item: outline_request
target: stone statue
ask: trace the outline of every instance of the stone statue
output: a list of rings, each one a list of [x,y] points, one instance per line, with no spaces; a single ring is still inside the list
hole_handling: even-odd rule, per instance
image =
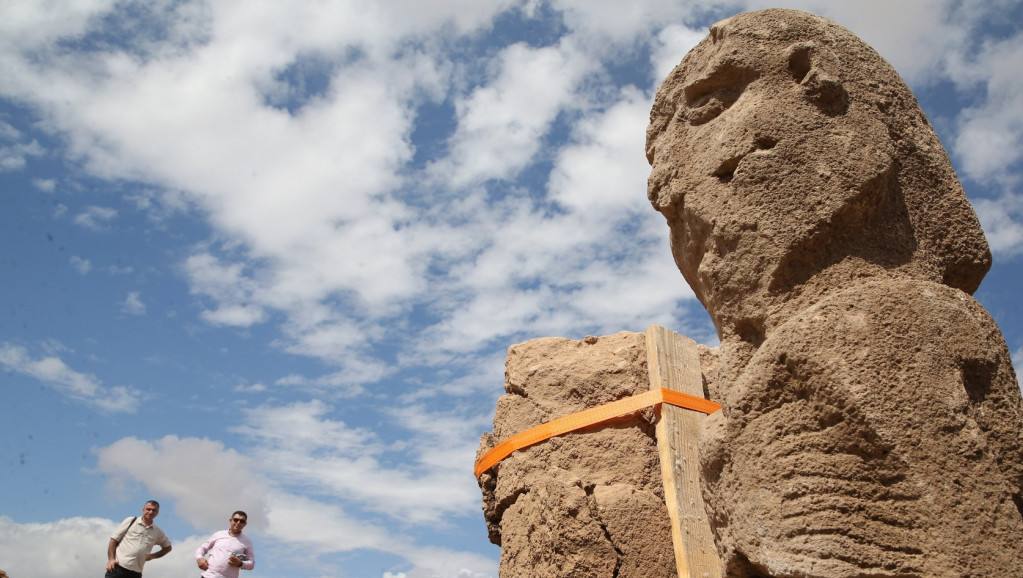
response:
[[[558,437],[514,453],[479,479],[490,541],[501,546],[500,577],[515,578],[677,578],[668,510],[665,503],[653,423],[653,412],[648,410],[613,423]],[[506,393],[497,403],[493,432],[482,435],[480,453],[493,447],[499,441],[553,419],[647,391],[649,386],[645,339],[642,333],[621,332],[613,335],[575,340],[547,337],[510,346],[506,363]]]
[[[707,420],[700,442],[705,500],[727,577],[1009,576],[1023,569],[1023,403],[1007,346],[995,322],[972,296],[990,265],[990,253],[981,228],[943,148],[908,88],[889,64],[849,31],[823,18],[796,11],[771,9],[736,16],[713,25],[709,35],[674,69],[657,92],[648,130],[649,199],[669,222],[674,260],[717,326],[721,345],[702,361],[708,394],[725,407]]]

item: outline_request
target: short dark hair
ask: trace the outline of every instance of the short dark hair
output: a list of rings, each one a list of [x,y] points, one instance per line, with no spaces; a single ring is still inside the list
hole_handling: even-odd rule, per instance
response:
[[[160,505],[158,501],[154,500],[147,500],[149,501],[145,502],[145,505],[152,505],[157,507],[158,509],[160,506]]]
[[[233,516],[238,515],[244,516],[247,521],[247,514],[243,511],[239,510],[232,513],[231,517],[235,517]]]

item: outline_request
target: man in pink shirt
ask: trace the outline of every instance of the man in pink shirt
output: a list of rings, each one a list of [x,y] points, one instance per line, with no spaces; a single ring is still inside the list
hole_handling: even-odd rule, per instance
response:
[[[251,540],[241,532],[247,523],[247,514],[242,511],[235,511],[229,519],[229,529],[216,532],[204,543],[197,550],[195,554],[198,566],[204,572],[200,575],[204,578],[237,578],[241,569],[250,570],[254,569],[254,549]]]

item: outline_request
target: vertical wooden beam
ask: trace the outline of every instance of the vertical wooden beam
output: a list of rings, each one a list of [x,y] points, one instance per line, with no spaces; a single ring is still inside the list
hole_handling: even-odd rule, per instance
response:
[[[705,509],[702,495],[697,441],[700,423],[708,416],[664,403],[660,409],[660,417],[656,426],[656,435],[662,470],[665,496],[671,522],[673,542],[679,578],[722,578],[722,569]],[[702,376],[696,342],[657,325],[651,325],[646,332],[650,381],[651,389],[664,388],[703,398]]]

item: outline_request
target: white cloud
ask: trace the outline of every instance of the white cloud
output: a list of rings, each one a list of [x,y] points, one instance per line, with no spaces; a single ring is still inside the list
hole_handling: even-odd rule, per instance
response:
[[[457,571],[470,571],[469,576],[495,576],[495,562],[477,554],[418,546],[412,538],[395,534],[382,526],[354,516],[341,505],[287,491],[284,485],[300,483],[302,477],[352,476],[359,485],[368,484],[376,487],[361,489],[355,504],[369,496],[392,494],[402,501],[403,488],[423,486],[416,494],[420,506],[431,510],[431,491],[445,491],[435,485],[436,480],[391,476],[385,471],[369,475],[362,465],[367,461],[356,458],[343,464],[331,458],[338,454],[378,453],[382,447],[372,434],[320,417],[330,409],[318,402],[275,408],[263,408],[246,412],[247,425],[238,430],[255,437],[270,450],[257,450],[252,459],[213,440],[167,436],[152,443],[128,437],[96,450],[98,457],[97,473],[106,474],[112,493],[123,493],[123,485],[142,483],[152,495],[166,496],[165,506],[173,504],[174,512],[197,528],[219,528],[233,509],[247,510],[250,522],[246,532],[269,539],[278,548],[306,564],[320,554],[368,549],[389,553],[407,559],[415,568],[407,576],[458,576]],[[336,488],[332,495],[345,494],[357,488]],[[461,473],[473,488],[471,474]],[[413,510],[416,504],[411,502],[401,507]]]
[[[138,391],[124,386],[104,387],[99,379],[93,375],[76,371],[67,366],[64,361],[55,356],[33,357],[26,348],[5,341],[0,346],[0,364],[9,370],[36,379],[72,400],[89,405],[104,411],[134,413],[142,399]]]
[[[267,385],[260,383],[256,383],[249,385],[238,385],[233,388],[233,391],[241,393],[262,393],[268,390]]]
[[[22,169],[27,165],[27,158],[33,156],[40,156],[45,152],[35,140],[28,143],[17,143],[10,145],[4,145],[0,146],[0,172],[9,171],[14,171]]]
[[[79,273],[83,275],[87,274],[92,269],[92,265],[90,260],[77,256],[71,256],[69,260],[73,268]]]
[[[626,48],[638,40],[644,42],[644,36],[664,25],[690,19],[709,3],[700,1],[680,2],[668,0],[640,0],[632,2],[595,2],[584,0],[556,0],[552,3],[557,10],[563,11],[566,24],[573,33],[591,38],[589,44],[593,50],[607,50],[612,43],[618,48]],[[739,6],[740,1],[731,3]]]
[[[4,120],[0,119],[0,139],[9,140],[16,140],[22,137],[21,132]]]
[[[385,378],[390,372],[383,364],[370,362],[361,364],[356,360],[352,360],[345,370],[313,378],[306,377],[298,374],[290,374],[275,381],[275,385],[301,388],[309,391],[322,393],[328,391],[332,397],[354,397],[365,392],[365,388],[360,384],[377,382]]]
[[[348,427],[344,422],[331,419],[332,408],[319,401],[276,407],[267,406],[244,411],[245,423],[234,430],[253,439],[258,445],[252,452],[264,469],[282,484],[351,500],[361,507],[379,511],[407,524],[440,524],[447,514],[464,515],[476,510],[478,499],[476,486],[466,473],[475,453],[477,432],[488,424],[483,418],[467,425],[465,418],[427,413],[422,407],[391,411],[393,428],[410,432],[417,445],[391,448],[369,430]],[[467,470],[460,471],[451,467],[452,463],[465,463]],[[383,465],[396,459],[400,460],[396,466]]]
[[[454,551],[442,548],[415,548],[407,553],[407,558],[415,565],[413,569],[404,574],[408,578],[497,578],[497,562],[478,554]]]
[[[253,293],[256,289],[256,284],[245,275],[244,270],[245,265],[241,263],[224,264],[215,256],[208,253],[201,253],[190,256],[184,263],[185,272],[189,279],[192,293],[211,298],[217,305],[216,309],[201,312],[203,319],[210,323],[238,327],[247,327],[263,321],[266,313],[260,306],[252,303]]]
[[[116,494],[124,485],[139,482],[144,483],[153,495],[167,496],[174,505],[174,512],[197,528],[221,527],[231,511],[241,509],[250,513],[250,530],[262,531],[267,527],[266,514],[268,507],[266,500],[268,484],[257,472],[259,466],[249,458],[215,441],[169,435],[153,442],[127,437],[108,446],[94,449],[98,459],[96,471],[107,476],[110,488]]]
[[[395,537],[380,527],[355,518],[338,506],[290,494],[277,492],[270,495],[271,521],[268,533],[274,538],[315,554],[368,549],[392,552],[401,548],[393,542]],[[318,528],[317,532],[308,532],[308,528]]]
[[[40,190],[44,192],[51,193],[55,191],[57,183],[55,179],[43,179],[37,178],[32,180],[33,185]]]
[[[111,265],[106,268],[107,272],[111,275],[115,276],[126,275],[131,274],[135,269],[131,266],[123,266]]]
[[[139,292],[129,292],[122,304],[122,311],[128,314],[137,316],[146,314],[146,308],[145,304],[142,300]]]
[[[0,35],[6,48],[13,45],[23,49],[36,48],[50,43],[61,37],[74,37],[84,33],[93,17],[108,11],[114,4],[116,0],[42,0],[34,2],[22,2],[8,3],[4,8],[4,18],[0,20]]]
[[[101,231],[106,229],[108,223],[118,216],[118,212],[114,209],[108,207],[90,206],[74,217],[73,221],[78,225],[94,231]]]
[[[564,147],[559,151],[548,187],[552,199],[571,211],[595,216],[609,225],[622,218],[619,211],[633,212],[640,217],[653,212],[646,201],[645,182],[649,169],[644,153],[645,133],[634,129],[648,121],[650,104],[644,95],[633,89],[626,89],[618,101],[602,114],[594,114],[577,122],[574,142]],[[596,232],[594,237],[600,237],[609,232],[605,229]]]
[[[491,346],[499,338],[517,334],[527,336],[572,334],[598,328],[612,333],[625,328],[642,331],[651,321],[669,322],[681,301],[694,297],[672,263],[663,219],[651,209],[645,195],[645,180],[649,169],[643,153],[644,127],[650,109],[646,96],[633,89],[627,89],[601,113],[594,112],[575,126],[572,142],[558,151],[547,187],[550,201],[558,208],[546,214],[520,198],[510,197],[489,207],[490,221],[499,224],[474,239],[480,246],[474,256],[449,267],[452,291],[436,293],[442,296],[435,306],[446,313],[417,345],[421,363],[424,358],[446,359],[445,352],[477,351]]]
[[[588,144],[561,152],[540,150],[558,115],[604,108],[606,95],[592,96],[586,83],[600,83],[602,39],[613,37],[624,43],[657,20],[649,15],[675,13],[680,9],[656,2],[628,8],[625,20],[611,9],[567,19],[571,33],[549,47],[514,44],[479,62],[493,72],[485,84],[467,89],[449,86],[459,122],[446,155],[435,160],[428,183],[422,174],[401,178],[413,151],[409,139],[420,90],[440,99],[452,65],[431,38],[419,50],[393,52],[405,32],[446,35],[449,29],[429,28],[452,18],[467,26],[486,26],[498,6],[468,8],[463,1],[431,6],[430,17],[411,19],[422,10],[396,3],[355,15],[345,3],[330,8],[303,4],[284,13],[212,6],[202,42],[187,42],[197,24],[180,15],[160,52],[147,45],[149,58],[132,58],[111,48],[87,55],[22,61],[14,69],[23,88],[66,134],[73,152],[95,176],[144,180],[191,200],[174,206],[193,206],[209,218],[218,242],[199,250],[183,264],[193,294],[207,300],[200,317],[211,325],[246,328],[274,319],[284,332],[276,343],[283,351],[320,358],[340,367],[347,381],[356,385],[382,379],[394,370],[365,351],[400,328],[407,311],[423,301],[441,315],[438,325],[424,336],[423,351],[486,343],[515,332],[548,331],[563,333],[599,320],[562,307],[580,279],[561,275],[561,262],[577,262],[594,252],[613,228],[612,209],[548,220],[528,191],[514,190],[504,203],[491,203],[488,190],[456,187],[512,177],[540,155],[561,158],[556,185],[562,198],[588,194],[581,179],[605,180],[592,202],[626,203],[651,219],[642,188],[646,168],[642,159],[643,95],[633,95],[607,115],[603,125],[580,129]],[[289,112],[264,101],[268,92],[288,92],[286,74],[313,53],[324,62],[325,88]],[[117,215],[93,208],[77,220],[96,229]],[[508,281],[537,288],[513,296],[494,287]],[[420,194],[434,195],[425,211],[406,202]],[[625,253],[653,249],[646,241],[624,246]],[[599,289],[588,302],[615,301],[614,296]],[[79,33],[100,21],[86,19],[70,29]],[[377,18],[403,18],[380,30]],[[451,273],[433,274],[432,265],[450,266]],[[576,239],[559,240],[564,230],[576,231]],[[526,266],[513,274],[501,270],[521,263]],[[602,163],[600,172],[588,171],[586,163]],[[637,185],[631,192],[622,184],[631,177]],[[460,297],[478,300],[461,308]]]
[[[110,535],[117,526],[110,520],[77,517],[49,523],[18,524],[6,516],[0,516],[0,560],[4,560],[2,568],[12,577],[27,576],[42,578],[75,578],[83,575],[83,568],[97,575],[102,572],[106,562],[106,548]]]
[[[28,157],[39,156],[43,155],[45,151],[37,141],[28,139],[16,128],[0,117],[0,172],[15,171],[23,169],[27,164]]]
[[[491,82],[477,88],[466,98],[457,102],[458,128],[452,139],[452,153],[445,161],[434,167],[436,177],[456,187],[463,187],[490,179],[505,179],[515,176],[539,151],[540,141],[559,112],[571,102],[577,83],[597,63],[578,51],[573,43],[565,41],[557,46],[533,48],[523,44],[514,44],[504,49],[494,62],[495,74]]]
[[[670,24],[657,33],[656,41],[652,43],[652,51],[651,60],[653,65],[655,82],[653,88],[656,89],[667,75],[680,63],[684,55],[703,39],[708,34],[705,29],[692,29],[686,26],[677,24]]]
[[[1013,37],[985,45],[983,49],[969,65],[972,74],[975,78],[974,86],[981,86],[987,96],[980,105],[965,109],[958,116],[958,133],[953,144],[953,151],[962,161],[965,172],[971,179],[983,183],[993,182],[1015,188],[1021,181],[1019,174],[1023,157],[1018,145],[1023,139],[1023,79],[1016,73],[1023,65],[1023,32]]]
[[[111,535],[123,518],[112,520],[97,518],[74,517],[45,523],[18,523],[5,516],[0,516],[0,558],[3,562],[2,568],[13,578],[28,576],[35,578],[77,578],[87,574],[98,575],[105,571],[107,546]],[[205,538],[194,536],[179,540],[171,536],[173,552],[169,555],[146,564],[145,571],[146,578],[170,578],[196,574],[197,570],[191,554]],[[125,511],[125,517],[140,514],[141,503],[137,511]]]
[[[241,327],[246,327],[261,322],[265,317],[263,309],[257,306],[251,305],[230,305],[228,306],[222,306],[213,311],[206,311],[202,312],[201,316],[203,320],[214,325]]]
[[[1023,195],[1008,192],[997,199],[974,199],[973,203],[983,227],[991,249],[994,253],[1009,256],[1017,255],[1023,251]]]

